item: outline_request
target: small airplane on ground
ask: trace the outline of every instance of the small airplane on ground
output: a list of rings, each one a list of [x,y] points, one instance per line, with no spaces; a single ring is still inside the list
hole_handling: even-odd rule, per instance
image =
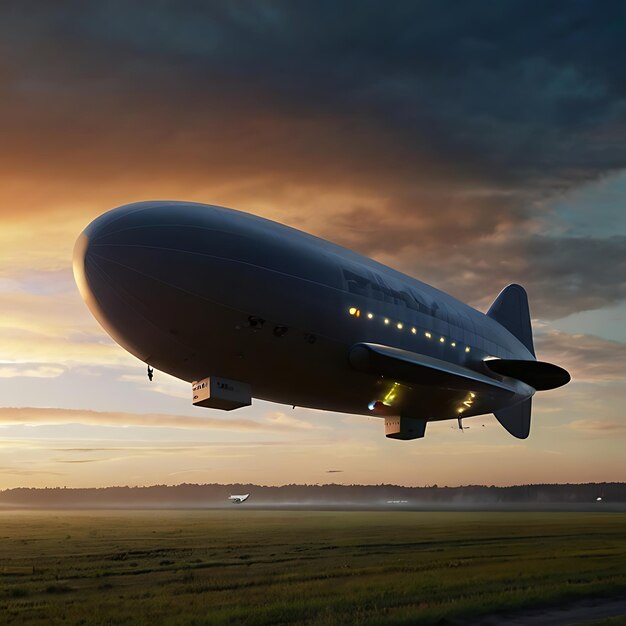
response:
[[[250,494],[246,494],[242,495],[230,495],[228,499],[234,504],[240,504],[244,502],[248,499]]]

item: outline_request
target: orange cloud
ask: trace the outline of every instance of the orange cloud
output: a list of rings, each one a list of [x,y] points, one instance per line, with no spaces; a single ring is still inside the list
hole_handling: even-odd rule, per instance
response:
[[[612,438],[626,436],[626,423],[602,419],[589,418],[589,419],[576,420],[566,425],[571,430],[596,437]]]
[[[315,427],[301,420],[286,417],[278,418],[272,413],[268,419],[262,422],[253,420],[233,418],[218,418],[207,416],[199,416],[156,414],[146,414],[55,408],[41,408],[21,407],[19,408],[0,408],[0,424],[58,424],[81,424],[105,426],[133,426],[158,428],[207,429],[215,429],[239,431],[294,431]]]
[[[623,380],[626,369],[626,344],[589,335],[577,334],[570,334],[558,331],[551,331],[537,336],[535,341],[538,358],[556,363],[569,370],[574,381],[583,382],[610,382]]]
[[[65,372],[66,368],[60,365],[44,363],[7,362],[0,361],[0,378],[26,377],[43,378],[56,378]]]

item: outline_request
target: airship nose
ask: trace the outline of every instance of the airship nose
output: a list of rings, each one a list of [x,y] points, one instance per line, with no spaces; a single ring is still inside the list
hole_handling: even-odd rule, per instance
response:
[[[172,206],[165,203],[149,202],[129,205],[107,212],[89,224],[76,241],[73,254],[74,277],[82,297],[96,319],[114,340],[143,361],[156,363],[156,355],[165,353],[183,356],[189,351],[172,335],[171,308],[172,294],[167,282],[160,280],[160,267],[154,260],[158,250],[154,237],[161,237],[171,216]]]
[[[84,300],[89,304],[88,300],[90,300],[92,296],[89,286],[90,282],[87,275],[87,266],[89,253],[90,239],[84,230],[80,235],[75,243],[73,254],[73,270],[74,278],[80,293]],[[91,305],[88,306],[91,310]]]
[[[205,372],[191,371],[192,362],[200,363],[203,355],[225,340],[226,333],[246,325],[251,315],[280,320],[284,315],[283,297],[294,290],[295,280],[287,270],[297,252],[289,246],[289,233],[282,237],[276,234],[277,227],[257,218],[221,207],[187,202],[155,201],[127,205],[105,213],[88,225],[75,244],[73,264],[75,279],[84,300],[94,316],[113,339],[131,353],[158,369],[165,369],[165,364],[175,364],[178,377],[193,380]],[[304,278],[313,281],[320,270],[306,254],[296,266]],[[294,305],[309,313],[323,300],[311,296],[307,301],[300,299]],[[327,273],[336,271],[330,260],[329,269]],[[268,291],[266,276],[272,277]]]
[[[129,205],[107,212],[91,222],[79,236],[75,244],[73,252],[73,270],[75,281],[83,298],[91,310],[97,309],[100,314],[95,316],[99,319],[102,313],[100,301],[104,295],[103,291],[106,286],[111,286],[111,281],[104,266],[114,260],[115,252],[111,246],[115,241],[115,234],[125,228],[124,219],[141,209],[149,208],[150,203],[141,203],[137,205]]]
[[[131,349],[126,338],[122,338],[119,334],[119,315],[127,307],[123,306],[123,294],[107,272],[107,265],[110,261],[106,246],[99,245],[111,227],[112,217],[110,212],[94,220],[80,235],[75,244],[73,252],[73,271],[76,284],[83,299],[94,316],[109,334],[119,343],[123,341],[123,345],[139,358],[145,360],[149,355],[136,343]],[[127,321],[133,321],[136,327],[141,328],[141,319],[131,320],[128,309],[124,315]],[[118,210],[118,217],[122,217]]]

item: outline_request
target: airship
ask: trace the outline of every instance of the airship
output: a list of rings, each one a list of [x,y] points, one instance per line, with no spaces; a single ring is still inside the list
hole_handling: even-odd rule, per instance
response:
[[[465,418],[490,413],[516,438],[526,438],[530,432],[531,404],[535,392],[558,388],[571,380],[564,368],[536,359],[527,294],[521,285],[511,284],[503,289],[485,314],[436,288],[343,247],[279,223],[237,210],[191,202],[150,201],[130,204],[106,212],[87,226],[74,245],[73,266],[77,286],[91,313],[118,344],[149,366],[190,383],[193,405],[229,411],[249,405],[256,398],[287,405],[381,418],[387,438],[409,440],[423,437],[428,421]]]
[[[250,494],[245,494],[241,495],[230,495],[228,499],[234,504],[240,504],[244,502],[248,499]]]

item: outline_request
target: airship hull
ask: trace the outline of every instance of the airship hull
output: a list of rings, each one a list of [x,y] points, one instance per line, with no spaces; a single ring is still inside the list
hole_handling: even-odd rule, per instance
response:
[[[434,288],[334,244],[271,221],[237,211],[196,203],[149,202],[128,205],[104,214],[87,227],[75,246],[74,263],[75,278],[87,305],[106,331],[125,349],[153,367],[190,383],[212,375],[248,383],[254,397],[280,403],[347,413],[384,416],[400,413],[430,420],[480,414],[511,406],[531,397],[535,390],[523,381],[489,372],[482,363],[485,358],[534,360],[533,352],[498,322]],[[411,376],[395,377],[385,370],[397,355],[373,368],[356,366],[350,352],[359,344],[396,348],[412,356]],[[493,383],[481,386],[471,378],[484,377]]]

